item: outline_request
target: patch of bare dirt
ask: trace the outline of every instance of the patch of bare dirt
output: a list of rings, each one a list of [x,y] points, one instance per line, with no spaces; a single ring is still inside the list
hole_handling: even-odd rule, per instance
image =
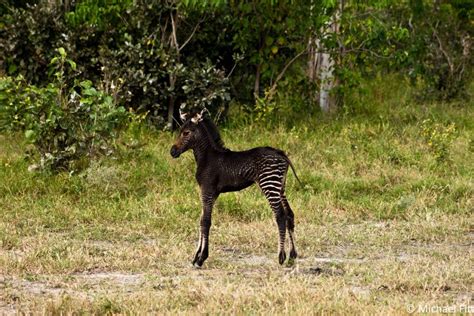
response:
[[[129,274],[118,272],[96,272],[98,273],[77,274],[71,275],[78,281],[90,285],[98,285],[106,283],[111,283],[118,287],[123,287],[138,286],[142,284],[145,280],[144,274]]]

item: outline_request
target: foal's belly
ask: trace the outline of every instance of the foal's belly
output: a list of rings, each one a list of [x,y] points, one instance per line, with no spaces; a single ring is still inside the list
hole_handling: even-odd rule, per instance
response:
[[[238,183],[239,184],[231,183],[225,184],[220,187],[219,190],[221,193],[230,192],[239,191],[248,187],[254,183],[253,181],[244,181],[246,182]]]

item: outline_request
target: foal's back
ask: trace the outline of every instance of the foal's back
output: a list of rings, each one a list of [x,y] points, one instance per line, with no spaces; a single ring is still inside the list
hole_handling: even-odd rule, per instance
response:
[[[287,170],[288,166],[288,159],[283,151],[270,147],[258,147],[243,151],[229,151],[221,154],[221,158],[219,159],[219,164],[229,176],[239,177],[243,179],[256,182],[259,178],[257,177],[263,172],[273,170],[275,168]]]

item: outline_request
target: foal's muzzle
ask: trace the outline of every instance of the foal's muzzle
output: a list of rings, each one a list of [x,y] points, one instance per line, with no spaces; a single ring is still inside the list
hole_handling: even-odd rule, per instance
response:
[[[174,145],[171,147],[170,154],[173,158],[177,158],[179,157],[181,153],[179,149]]]

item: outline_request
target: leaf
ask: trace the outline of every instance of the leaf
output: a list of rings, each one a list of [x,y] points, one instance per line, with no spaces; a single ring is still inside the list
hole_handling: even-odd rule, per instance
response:
[[[25,138],[29,141],[33,141],[35,137],[35,132],[32,130],[26,130],[25,133]]]
[[[60,47],[57,49],[58,53],[62,56],[61,57],[65,58],[67,54],[66,53],[64,48],[62,47]]]
[[[83,88],[86,89],[90,88],[92,86],[92,82],[89,80],[83,80],[85,81],[81,81],[79,85]]]
[[[16,72],[17,68],[18,67],[14,64],[10,64],[8,68],[8,72],[10,75]]]
[[[69,58],[67,61],[73,70],[76,70],[77,66],[76,64],[73,60],[69,60]]]

